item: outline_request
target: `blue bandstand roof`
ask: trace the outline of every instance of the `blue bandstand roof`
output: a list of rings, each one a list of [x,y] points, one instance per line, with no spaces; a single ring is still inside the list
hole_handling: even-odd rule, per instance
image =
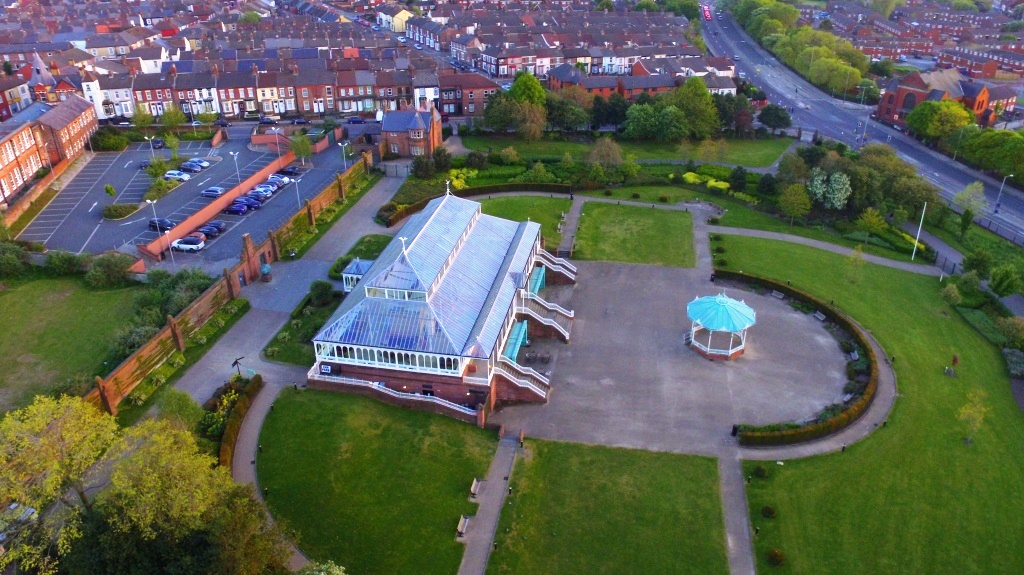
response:
[[[754,310],[743,302],[730,298],[723,293],[715,296],[707,296],[695,299],[687,305],[687,314],[690,320],[712,331],[739,332],[749,328],[756,323],[756,314]]]

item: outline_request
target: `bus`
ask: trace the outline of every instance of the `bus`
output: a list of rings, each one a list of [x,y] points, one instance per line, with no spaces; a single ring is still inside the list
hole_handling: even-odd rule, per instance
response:
[[[712,20],[711,12],[709,6],[705,5],[704,7],[703,5],[703,13],[704,19],[708,21]]]

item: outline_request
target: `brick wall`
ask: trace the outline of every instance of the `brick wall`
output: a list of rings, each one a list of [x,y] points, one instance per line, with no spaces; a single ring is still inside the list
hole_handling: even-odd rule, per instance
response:
[[[472,415],[451,409],[439,404],[419,401],[407,398],[397,397],[363,386],[309,379],[306,384],[312,389],[345,393],[372,398],[388,404],[447,416],[483,427],[484,422],[476,415]]]
[[[56,179],[68,169],[72,162],[65,160],[53,165],[51,172],[37,182],[31,190],[23,196],[3,214],[4,221],[8,226],[14,223],[30,206],[47,188]]]
[[[273,234],[279,245],[286,245],[295,234],[299,233],[307,227],[315,224],[320,213],[328,206],[343,198],[354,182],[367,173],[373,164],[372,155],[368,153],[364,153],[361,160],[354,160],[347,171],[337,176],[334,182],[326,187],[316,196],[306,201],[305,207],[294,215]]]

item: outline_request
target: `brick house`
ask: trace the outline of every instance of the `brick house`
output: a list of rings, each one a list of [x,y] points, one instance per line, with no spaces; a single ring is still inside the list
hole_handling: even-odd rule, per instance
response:
[[[677,80],[675,76],[663,75],[648,75],[644,76],[624,76],[618,77],[617,91],[629,102],[633,101],[642,94],[645,93],[655,96],[672,91],[677,87]]]
[[[51,165],[65,160],[72,161],[78,157],[86,147],[87,139],[98,129],[98,120],[93,104],[75,94],[56,104],[36,120],[37,132],[44,144],[44,149]]]
[[[381,128],[387,152],[404,157],[409,157],[421,155],[431,156],[435,148],[440,146],[442,141],[440,113],[434,107],[428,110],[408,111],[388,111],[383,118]]]
[[[6,206],[23,187],[30,184],[36,172],[45,165],[42,152],[36,141],[31,121],[21,120],[16,116],[10,120],[0,124],[0,205]]]
[[[966,79],[958,70],[952,68],[936,70],[931,72],[913,72],[900,78],[893,78],[885,88],[876,110],[876,116],[884,122],[905,126],[906,115],[918,104],[924,101],[940,101],[948,99],[960,102],[980,120],[989,106],[989,92],[986,86]]]
[[[444,74],[439,77],[441,94],[440,104],[442,113],[450,115],[463,116],[482,116],[488,98],[499,89],[497,84],[490,80],[477,74]]]
[[[31,103],[31,92],[29,89],[27,81],[16,76],[11,76],[0,78],[0,121],[5,121],[22,109]]]

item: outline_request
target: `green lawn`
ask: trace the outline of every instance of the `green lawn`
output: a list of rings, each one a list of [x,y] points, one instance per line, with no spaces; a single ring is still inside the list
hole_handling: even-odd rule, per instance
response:
[[[900,395],[887,425],[862,442],[850,446],[845,453],[790,461],[784,466],[768,465],[772,475],[747,487],[753,524],[762,528],[755,542],[759,572],[809,574],[916,573],[925,574],[1024,573],[1024,542],[1021,519],[1024,515],[1024,416],[1011,396],[1006,369],[999,353],[941,299],[938,279],[865,264],[857,284],[850,284],[846,257],[787,243],[726,236],[729,267],[785,280],[824,299],[831,299],[873,333],[888,353],[894,355]],[[956,415],[972,389],[984,389],[991,412],[971,446],[965,445],[966,428]],[[774,546],[786,553],[786,567],[769,568],[764,555]],[[942,375],[954,354],[960,355],[957,379]],[[766,503],[775,506],[779,516],[773,520],[762,519],[759,511]],[[756,464],[747,461],[748,474]]]
[[[115,290],[90,290],[81,278],[39,278],[6,282],[6,289],[0,289],[0,413],[28,404],[34,395],[47,392],[51,387],[79,374],[89,377],[106,374],[116,366],[104,364],[104,359],[108,357],[112,334],[132,317],[134,310],[133,302],[140,288],[127,288]]]
[[[496,537],[497,549],[491,555],[487,572],[494,575],[549,574],[728,574],[722,510],[716,460],[709,458],[576,444],[529,440],[527,453],[517,460],[512,479],[513,495],[506,500]]]
[[[589,142],[572,142],[545,140],[529,142],[507,137],[489,136],[462,136],[463,143],[467,148],[485,152],[489,149],[496,152],[510,146],[516,149],[520,156],[527,159],[540,158],[550,158],[561,159],[567,151],[575,160],[585,160],[594,145]],[[741,165],[749,167],[767,167],[777,160],[793,142],[793,138],[780,138],[761,140],[728,140],[720,163]],[[699,153],[699,144],[685,143],[681,145],[647,142],[619,141],[623,155],[634,154],[638,160],[658,160],[701,161]]]
[[[504,197],[480,200],[483,213],[515,221],[523,221],[530,220],[541,224],[545,245],[550,249],[558,248],[562,235],[558,230],[561,214],[569,211],[572,202],[566,198],[550,198],[531,196],[521,197]]]
[[[346,254],[348,257],[372,260],[377,258],[380,254],[393,239],[393,236],[384,234],[370,234],[360,238]]]
[[[333,560],[355,575],[450,574],[457,572],[465,546],[455,541],[455,531],[461,514],[475,515],[477,506],[469,501],[468,492],[473,478],[485,475],[497,443],[495,434],[446,417],[389,406],[370,399],[337,393],[285,389],[264,422],[259,439],[264,451],[258,456],[259,487],[269,489],[268,504],[274,516],[299,533],[301,550],[314,560]]]
[[[696,265],[692,228],[692,215],[687,212],[593,203],[585,205],[576,236],[577,247],[573,257],[580,259],[686,267],[692,267]]]

